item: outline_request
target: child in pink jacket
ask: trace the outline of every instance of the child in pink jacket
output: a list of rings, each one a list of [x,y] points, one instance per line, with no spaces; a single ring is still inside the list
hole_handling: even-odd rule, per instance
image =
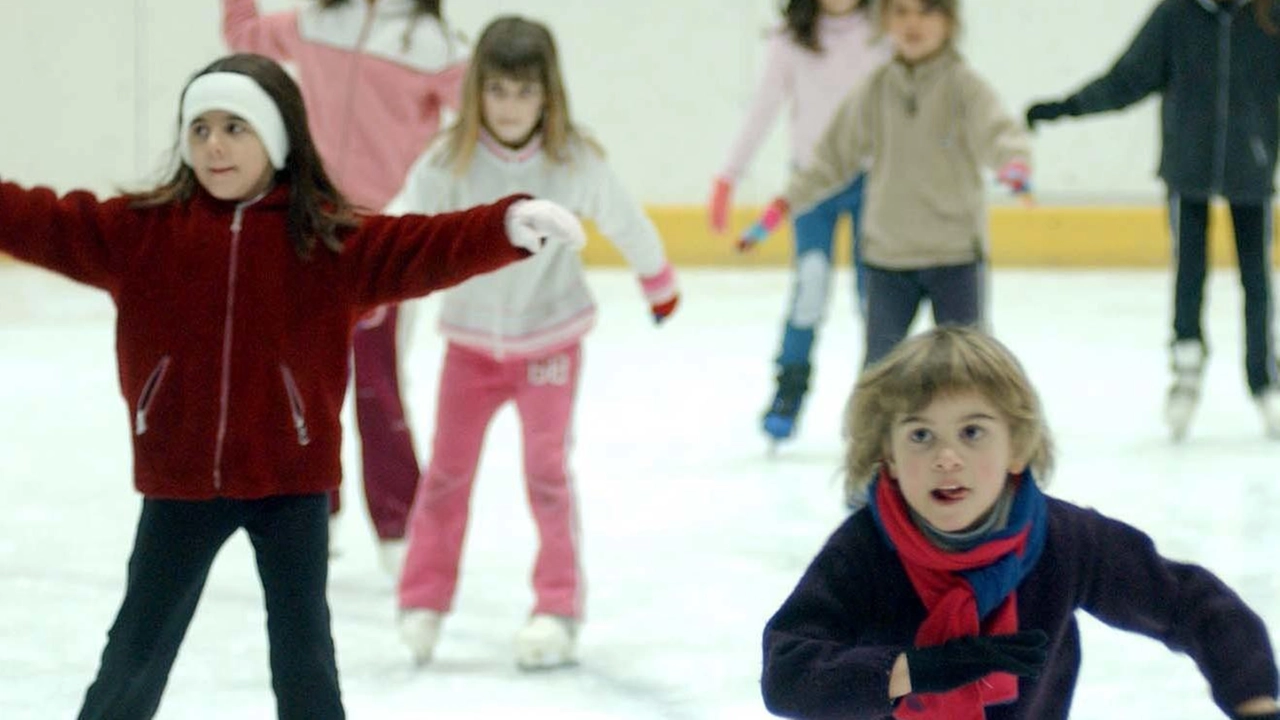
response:
[[[223,33],[228,46],[238,51],[262,54],[295,65],[309,112],[312,132],[326,167],[344,193],[365,209],[381,210],[398,190],[410,166],[439,131],[443,108],[457,108],[460,83],[466,68],[466,47],[441,20],[440,0],[320,0],[299,10],[260,15],[255,0],[223,0]],[[387,305],[363,319],[354,336],[355,401],[362,451],[364,487],[369,511],[378,538],[380,559],[389,573],[398,575],[407,518],[420,469],[400,394],[397,339],[400,316],[395,305]],[[338,493],[330,498],[334,518],[341,507]]]

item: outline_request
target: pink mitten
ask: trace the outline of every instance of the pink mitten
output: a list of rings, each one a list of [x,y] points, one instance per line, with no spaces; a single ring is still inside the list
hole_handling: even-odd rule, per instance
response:
[[[731,200],[733,185],[731,181],[722,177],[717,177],[714,181],[711,198],[709,202],[709,221],[711,229],[717,234],[722,233],[727,229],[729,208]]]

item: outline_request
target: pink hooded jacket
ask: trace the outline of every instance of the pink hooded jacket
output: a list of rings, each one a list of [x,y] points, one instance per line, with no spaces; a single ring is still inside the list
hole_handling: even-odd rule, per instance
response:
[[[457,109],[468,54],[464,42],[434,17],[414,14],[413,0],[355,0],[324,10],[317,3],[297,10],[261,15],[254,0],[223,0],[223,35],[229,47],[238,52],[252,52],[293,64],[305,100],[312,132],[327,169],[343,193],[357,204],[378,212],[396,194],[412,164],[440,129],[442,108]]]

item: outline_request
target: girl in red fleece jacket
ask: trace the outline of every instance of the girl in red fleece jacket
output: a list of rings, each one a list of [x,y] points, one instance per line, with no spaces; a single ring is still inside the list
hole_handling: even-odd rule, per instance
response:
[[[447,287],[535,252],[550,238],[579,246],[586,241],[575,217],[550,202],[515,196],[463,212],[395,218],[357,214],[328,178],[313,145],[299,88],[276,62],[258,55],[232,55],[214,62],[194,76],[182,93],[178,146],[182,161],[168,182],[150,191],[101,201],[83,190],[58,197],[51,190],[0,183],[0,251],[107,291],[117,306],[117,350],[121,390],[131,415],[135,483],[144,498],[122,606],[108,637],[97,678],[88,690],[79,718],[150,718],[154,713],[215,555],[231,534],[243,527],[252,542],[265,596],[272,675],[279,717],[311,720],[344,718],[326,600],[329,492],[339,486],[340,411],[346,389],[353,325],[368,309]]]

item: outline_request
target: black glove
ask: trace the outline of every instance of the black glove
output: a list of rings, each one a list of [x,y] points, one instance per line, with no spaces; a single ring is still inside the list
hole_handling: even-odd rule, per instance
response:
[[[1280,711],[1273,712],[1262,715],[1250,715],[1246,716],[1237,714],[1232,716],[1237,720],[1280,720]]]
[[[1031,105],[1026,112],[1026,122],[1028,128],[1034,130],[1035,124],[1044,121],[1054,120],[1065,115],[1073,115],[1077,114],[1074,102],[1068,101],[1064,102],[1042,102]]]
[[[974,682],[994,672],[1005,672],[1020,676],[1037,677],[1046,660],[1048,637],[1043,631],[1036,629],[1005,635],[958,638],[937,646],[907,650],[906,655],[912,692],[925,693],[946,692]]]

